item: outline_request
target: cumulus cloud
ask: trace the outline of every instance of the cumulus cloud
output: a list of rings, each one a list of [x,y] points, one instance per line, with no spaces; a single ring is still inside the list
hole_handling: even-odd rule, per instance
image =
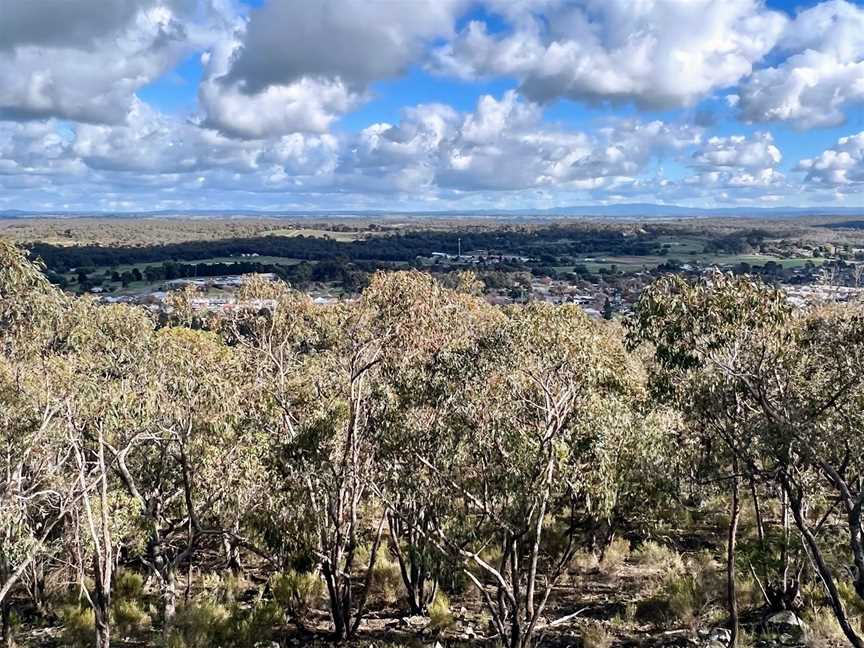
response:
[[[824,151],[816,157],[801,160],[798,165],[799,170],[806,172],[806,181],[815,185],[833,187],[843,191],[864,190],[864,131],[860,133],[840,138],[834,146]]]
[[[592,189],[632,180],[654,156],[670,150],[680,150],[699,141],[701,129],[668,125],[661,122],[617,121],[591,134],[543,124],[540,106],[523,100],[511,90],[500,99],[488,95],[480,98],[474,112],[461,115],[445,105],[427,105],[408,110],[399,125],[377,124],[364,130],[353,147],[344,155],[337,172],[339,179],[359,188],[369,183],[377,190],[428,190],[432,188],[462,192],[516,190],[551,188],[568,189]]]
[[[25,195],[30,206],[47,206],[82,201],[108,208],[153,208],[183,205],[211,204],[215,196],[281,194],[313,190],[318,186],[329,190],[340,144],[335,136],[296,133],[266,140],[238,140],[188,122],[160,114],[141,101],[136,100],[124,124],[79,124],[70,126],[55,120],[0,123],[0,206]]]
[[[67,174],[72,175],[80,174],[85,167],[71,153],[73,134],[60,130],[56,122],[26,122],[22,123],[0,122],[0,176],[18,176],[17,183],[23,175],[39,182],[46,181],[39,176]]]
[[[233,42],[222,44],[207,61],[208,69],[199,94],[208,123],[234,135],[253,138],[295,131],[325,132],[334,119],[357,106],[368,94],[368,86],[374,81],[398,76],[420,57],[425,46],[433,39],[451,36],[455,19],[469,4],[468,0],[413,0],[409,2],[394,2],[387,0],[322,0],[314,2],[271,2],[252,12],[247,24],[239,26]]]
[[[776,167],[781,161],[782,157],[781,152],[774,143],[773,136],[767,132],[757,132],[751,137],[740,135],[735,135],[727,137],[712,137],[707,140],[702,148],[693,155],[693,160],[698,167],[711,169],[722,168],[731,168],[760,169]]]
[[[212,38],[218,14],[213,5],[202,0],[83,0],[79,2],[60,0],[0,0],[0,114],[1,119],[39,119],[53,117],[92,123],[120,123],[126,117],[138,89],[162,75],[194,48],[203,46]]]
[[[723,196],[724,200],[758,198],[777,195],[786,185],[786,177],[778,169],[783,154],[774,143],[773,136],[767,132],[756,132],[750,136],[738,135],[709,138],[691,155],[690,165],[695,173],[682,181],[685,186],[706,196]]]
[[[852,104],[864,100],[864,8],[844,0],[829,0],[799,13],[793,22],[788,25],[778,46],[786,57],[780,64],[758,70],[743,84],[738,93],[738,104],[745,119],[756,122],[789,121],[802,128],[834,126],[845,122],[845,110]]]
[[[469,78],[487,75],[507,75],[519,78],[524,95],[540,102],[563,97],[577,100],[600,101],[631,101],[650,108],[688,106],[712,91],[733,85],[751,72],[754,64],[773,48],[787,20],[782,14],[767,9],[757,0],[646,0],[636,3],[625,0],[583,0],[577,3],[549,0],[542,2],[523,1],[506,8],[504,3],[494,4],[513,21],[513,29],[503,35],[491,34],[485,22],[473,21],[457,38],[437,51],[434,70]]]
[[[510,200],[522,200],[532,192],[592,193],[642,191],[649,186],[641,175],[654,159],[669,153],[677,155],[700,141],[701,129],[639,120],[610,120],[591,133],[545,123],[540,107],[511,91],[500,97],[482,96],[473,111],[463,113],[443,104],[427,104],[406,108],[398,124],[376,123],[353,135],[294,133],[266,139],[235,139],[211,128],[158,113],[145,103],[136,99],[124,124],[66,124],[54,120],[42,122],[0,123],[0,187],[9,192],[0,203],[7,204],[9,195],[26,195],[30,204],[64,204],[73,186],[79,196],[106,208],[158,208],[184,203],[212,205],[217,197],[226,201],[248,200],[263,208],[268,195],[282,207],[291,201],[314,200],[316,204],[327,204],[326,196],[341,196],[351,204],[374,206],[411,202],[429,207],[452,199],[481,204],[498,201],[494,194],[511,196]]]

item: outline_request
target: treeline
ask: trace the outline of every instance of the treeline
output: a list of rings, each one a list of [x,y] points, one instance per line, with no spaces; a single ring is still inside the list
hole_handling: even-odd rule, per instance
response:
[[[167,261],[187,261],[254,254],[314,261],[342,257],[354,261],[406,262],[437,252],[457,254],[460,238],[463,251],[484,250],[531,256],[551,255],[555,257],[605,251],[609,254],[644,255],[659,247],[653,241],[653,233],[623,238],[621,230],[565,226],[537,229],[530,228],[448,231],[415,231],[377,236],[349,242],[320,237],[304,236],[289,237],[273,236],[190,242],[148,246],[59,246],[43,243],[33,243],[29,247],[34,257],[42,259],[49,271],[64,273],[78,267],[107,267]]]
[[[548,609],[579,552],[602,552],[622,533],[637,543],[666,535],[675,516],[712,497],[723,497],[729,512],[726,522],[728,625],[737,644],[739,582],[753,577],[769,610],[801,610],[804,596],[829,607],[850,643],[862,647],[859,609],[864,609],[864,554],[861,519],[864,502],[864,309],[854,306],[791,311],[780,293],[748,278],[720,275],[694,285],[670,276],[649,289],[626,324],[590,320],[578,307],[537,304],[501,309],[486,304],[472,275],[464,274],[452,290],[419,272],[376,274],[359,301],[322,306],[279,283],[251,282],[239,297],[249,306],[221,316],[204,316],[191,309],[185,292],[173,296],[170,322],[157,324],[145,310],[66,296],[13,247],[0,243],[0,605],[7,642],[27,609],[32,622],[59,615],[67,637],[107,648],[115,634],[158,627],[163,646],[247,646],[272,638],[287,621],[303,629],[312,597],[325,599],[333,635],[340,640],[360,633],[380,561],[395,561],[403,605],[414,614],[446,614],[448,597],[472,589],[478,592],[494,638],[511,648],[531,647],[549,626]],[[195,597],[209,574],[255,572],[260,592],[251,605],[218,612]],[[157,596],[153,615],[129,606],[129,592],[143,587],[142,577]],[[756,520],[752,537],[738,532],[744,506]]]

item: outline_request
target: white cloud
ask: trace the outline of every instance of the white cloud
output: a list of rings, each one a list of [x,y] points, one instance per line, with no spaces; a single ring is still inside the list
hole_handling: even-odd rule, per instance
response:
[[[834,187],[840,191],[857,191],[864,190],[864,131],[860,133],[840,138],[834,146],[824,151],[815,158],[804,159],[799,162],[798,169],[806,172],[806,181],[814,185]]]
[[[689,106],[710,92],[733,85],[751,72],[754,64],[773,48],[787,20],[782,14],[767,10],[759,0],[643,0],[637,3],[627,0],[583,0],[577,3],[550,2],[525,2],[504,10],[514,23],[512,31],[502,36],[490,33],[485,23],[474,21],[452,42],[437,50],[435,70],[468,78],[487,75],[512,75],[520,80],[522,93],[535,101],[546,101],[561,97],[592,101],[632,101],[647,107]],[[542,5],[542,17],[530,11]]]
[[[72,134],[61,131],[55,121],[51,122],[26,122],[22,123],[0,122],[0,176],[19,176],[14,182],[20,182],[22,177],[27,177],[36,182],[45,182],[44,176],[74,175],[84,172],[84,165],[71,154]]]
[[[207,122],[232,135],[255,138],[297,131],[325,132],[335,119],[353,109],[368,96],[368,86],[374,81],[398,76],[422,55],[425,47],[432,39],[451,36],[455,19],[469,4],[468,0],[413,0],[409,2],[393,2],[389,0],[317,0],[313,2],[271,2],[252,12],[247,24],[238,24],[234,41],[221,44],[207,61],[208,69],[199,94]]]
[[[545,125],[538,105],[522,100],[511,90],[500,99],[485,95],[480,98],[475,111],[462,116],[446,106],[428,105],[408,110],[399,125],[377,124],[364,130],[351,150],[344,155],[337,172],[338,179],[358,188],[368,184],[378,191],[411,190],[447,190],[460,192],[518,190],[548,188],[587,190],[629,182],[642,171],[652,158],[665,152],[680,150],[699,141],[700,129],[666,125],[661,122],[617,121],[592,134]]]
[[[775,198],[788,187],[786,177],[778,168],[782,158],[781,150],[774,144],[773,136],[767,132],[756,132],[750,136],[738,135],[708,138],[693,154],[689,164],[696,173],[683,179],[683,186],[691,192],[707,198],[722,196],[722,201],[729,202],[757,199]]]
[[[218,128],[230,135],[245,138],[264,138],[292,132],[325,133],[337,117],[348,112],[360,103],[361,97],[351,91],[339,80],[314,79],[304,78],[288,85],[272,85],[253,95],[245,94],[236,83],[226,86],[216,78],[210,78],[203,81],[198,94],[206,112],[205,124]]]
[[[307,200],[319,205],[340,201],[357,207],[387,204],[444,205],[457,200],[468,204],[498,202],[495,193],[523,201],[532,192],[596,195],[646,190],[649,184],[642,176],[652,161],[666,154],[676,155],[700,141],[701,129],[635,120],[611,120],[592,133],[544,123],[539,105],[525,101],[512,91],[499,98],[482,96],[473,111],[463,114],[444,104],[427,104],[405,109],[398,124],[376,123],[354,135],[295,133],[264,139],[237,139],[189,121],[163,115],[136,99],[124,124],[79,124],[70,126],[57,121],[0,124],[0,187],[8,192],[0,204],[8,204],[10,195],[25,196],[29,205],[65,204],[85,200],[100,206],[127,203],[147,210],[175,205],[200,206],[223,199],[228,206],[242,200],[260,206]]]
[[[774,143],[773,136],[767,132],[757,132],[751,138],[741,135],[737,135],[726,137],[712,137],[708,139],[700,150],[694,153],[693,160],[698,167],[710,169],[721,168],[734,168],[755,169],[774,168],[781,162],[782,158],[781,152]]]
[[[173,67],[184,55],[214,37],[210,30],[218,22],[216,10],[195,0],[85,0],[73,3],[59,0],[0,0],[0,12],[3,16],[0,41],[0,118],[27,119],[54,117],[93,123],[121,123],[131,108],[135,92]],[[200,24],[192,24],[193,15],[205,17]]]
[[[788,56],[781,64],[756,71],[739,89],[739,106],[745,119],[756,122],[789,121],[802,128],[834,126],[845,122],[845,111],[850,105],[864,100],[864,8],[843,0],[829,0],[799,13],[795,20],[789,24],[780,42],[780,50]]]

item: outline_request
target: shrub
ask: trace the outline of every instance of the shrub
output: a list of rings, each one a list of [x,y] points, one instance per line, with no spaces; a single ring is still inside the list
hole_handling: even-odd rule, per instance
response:
[[[452,614],[450,602],[447,596],[439,590],[431,604],[429,605],[428,612],[431,622],[430,626],[434,631],[439,632],[443,631],[451,627],[454,623],[454,618]]]
[[[308,618],[309,613],[322,596],[324,592],[324,585],[317,573],[302,573],[292,570],[271,576],[270,585],[274,599],[290,618],[302,627]]]
[[[659,626],[663,626],[675,620],[675,616],[668,601],[660,597],[652,597],[638,603],[635,610],[634,618],[641,623],[646,623]]]
[[[853,618],[858,618],[864,622],[864,599],[858,596],[851,581],[842,581],[837,583],[837,589],[848,615]]]
[[[59,610],[59,615],[62,626],[62,635],[63,645],[83,648],[91,646],[95,643],[95,615],[92,609],[78,604],[63,605]]]
[[[370,598],[380,604],[392,605],[398,601],[403,587],[400,569],[397,562],[393,560],[382,541],[378,549],[370,583]],[[355,558],[355,564],[364,569],[368,567],[371,557],[371,547],[367,545],[362,545],[358,548]]]
[[[144,579],[141,575],[134,572],[124,570],[117,573],[113,587],[114,594],[111,609],[112,618],[118,633],[125,636],[127,635],[146,632],[152,625],[152,617],[146,610],[146,600],[144,588]]]
[[[116,600],[112,602],[112,612],[113,620],[119,633],[124,636],[146,632],[152,626],[152,620],[150,615],[142,609],[141,605],[137,601],[131,600]]]
[[[222,605],[229,606],[241,598],[243,594],[250,586],[248,581],[241,575],[236,575],[230,574],[226,576],[216,573],[212,574],[206,574],[201,580],[202,588],[207,594],[208,598],[214,602]]]
[[[571,569],[582,572],[592,571],[598,568],[599,564],[597,555],[594,552],[581,550],[574,554],[570,562]]]
[[[675,622],[691,624],[704,615],[713,603],[725,600],[725,581],[722,570],[709,554],[705,553],[696,556],[682,566],[682,571],[674,571],[667,573],[657,594],[649,599],[641,602],[637,607],[635,616],[640,622],[666,625]]]
[[[604,552],[602,562],[603,567],[610,570],[614,570],[623,565],[631,553],[630,544],[626,539],[618,537],[612,540]]]
[[[143,601],[145,597],[144,586],[144,578],[138,573],[126,570],[120,570],[115,577],[113,587],[113,595],[116,599],[120,599],[130,601]]]
[[[252,648],[257,645],[271,641],[284,621],[284,615],[279,605],[273,601],[255,604],[251,609],[235,605],[230,608],[206,600],[180,608],[177,613],[166,642],[166,648],[210,648],[216,646],[220,648]]]
[[[261,602],[250,609],[234,608],[227,629],[224,645],[239,648],[251,648],[263,642],[268,642],[272,640],[284,622],[284,614],[281,608],[275,601]]]
[[[808,625],[806,636],[807,645],[813,648],[833,648],[836,646],[846,645],[847,640],[840,627],[833,612],[829,608],[820,607],[809,613],[805,619]]]
[[[592,622],[584,628],[581,634],[581,642],[583,648],[609,648],[613,642],[613,638],[602,623],[596,622]]]
[[[221,646],[226,644],[225,638],[228,633],[230,617],[229,611],[223,606],[210,601],[201,601],[178,608],[167,639],[167,648],[209,648],[213,646]]]
[[[662,594],[669,605],[669,609],[675,619],[687,623],[691,623],[700,615],[703,599],[702,593],[697,576],[692,573],[667,578],[663,583]]]
[[[632,559],[639,565],[643,567],[655,569],[667,573],[679,573],[683,572],[685,567],[684,562],[681,556],[676,550],[661,544],[651,541],[646,541],[639,546],[637,550],[632,553]]]

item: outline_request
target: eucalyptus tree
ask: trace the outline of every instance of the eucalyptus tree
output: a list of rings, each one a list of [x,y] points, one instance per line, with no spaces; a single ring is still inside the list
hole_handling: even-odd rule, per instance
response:
[[[56,538],[70,510],[81,496],[75,481],[69,479],[65,437],[58,430],[58,409],[51,396],[58,386],[51,366],[56,347],[65,334],[64,318],[69,301],[45,279],[38,264],[31,262],[21,251],[4,241],[0,241],[0,607],[3,639],[9,644],[12,640],[9,626],[11,593],[29,570],[34,576],[49,549],[53,549]],[[40,580],[34,577],[33,593],[39,605]]]
[[[472,378],[479,354],[478,342],[504,320],[503,313],[472,293],[476,288],[473,275],[460,276],[456,290],[446,289],[429,275],[417,272],[375,274],[363,298],[375,310],[370,326],[382,331],[392,330],[397,332],[383,349],[380,378],[385,390],[385,406],[378,410],[380,417],[373,425],[379,449],[381,470],[375,475],[376,489],[385,499],[387,510],[388,546],[399,566],[409,608],[414,613],[424,613],[437,594],[439,573],[447,556],[437,548],[433,535],[434,520],[443,514],[445,507],[427,478],[427,463],[438,463],[449,446],[442,442],[447,432],[448,418],[464,384]]]
[[[253,507],[247,493],[257,484],[257,443],[247,443],[254,430],[243,426],[242,376],[236,354],[214,333],[170,326],[151,335],[143,359],[146,383],[140,408],[135,411],[140,432],[134,444],[128,444],[121,449],[109,447],[121,485],[137,505],[143,530],[141,560],[158,584],[165,632],[169,631],[176,611],[179,568],[187,566],[186,588],[191,587],[191,569],[196,551],[203,544],[231,533],[237,542],[242,542],[235,521],[238,511]]]
[[[624,428],[666,426],[665,417],[644,411],[644,416],[632,415],[644,400],[644,380],[638,364],[624,349],[623,340],[609,328],[590,320],[578,307],[535,304],[506,311],[504,321],[476,343],[483,352],[473,361],[475,376],[459,386],[460,394],[448,411],[448,430],[440,441],[445,447],[437,463],[424,459],[426,478],[449,509],[434,521],[438,545],[466,563],[464,572],[479,590],[501,639],[514,648],[534,644],[552,590],[579,546],[578,516],[588,502],[599,510],[611,506],[612,494],[608,481],[596,473],[604,466],[596,461],[611,439],[627,439]],[[493,548],[498,551],[493,561],[487,553]]]
[[[69,535],[69,551],[78,570],[80,594],[93,610],[95,619],[96,645],[100,648],[109,647],[111,638],[111,604],[114,572],[121,546],[131,543],[138,535],[137,516],[133,505],[117,486],[114,455],[127,452],[149,434],[140,414],[147,401],[146,349],[154,330],[153,322],[145,311],[127,306],[99,306],[88,299],[74,300],[69,316],[70,323],[62,355],[57,361],[55,369],[63,379],[63,389],[55,394],[73,461],[73,472],[81,495],[80,502],[70,514]]]
[[[373,504],[374,494],[369,488],[377,457],[370,425],[381,398],[377,375],[383,349],[393,332],[373,330],[369,325],[370,309],[364,301],[315,306],[310,299],[279,286],[267,288],[258,284],[252,297],[269,299],[268,309],[257,309],[254,302],[240,312],[227,326],[228,336],[243,348],[256,388],[256,396],[271,416],[265,421],[272,449],[272,471],[282,485],[282,492],[273,503],[292,506],[281,517],[301,518],[285,522],[295,529],[304,529],[327,588],[330,611],[337,639],[355,634],[361,622],[385,520]],[[364,566],[357,565],[357,552],[363,540],[371,541],[370,562]],[[365,586],[358,588],[355,577],[365,567]],[[364,537],[372,527],[371,538]]]
[[[667,278],[648,289],[638,305],[632,326],[636,336],[653,344],[663,380],[680,394],[688,395],[686,408],[693,418],[702,418],[726,445],[746,474],[777,484],[784,494],[812,563],[822,581],[836,617],[848,640],[857,648],[864,644],[849,622],[836,582],[839,575],[827,562],[826,542],[819,532],[837,507],[844,514],[851,567],[848,573],[859,598],[864,594],[861,514],[864,444],[860,421],[864,351],[864,313],[859,306],[817,307],[793,312],[781,293],[749,278],[719,274],[692,285],[679,278]],[[815,521],[807,512],[826,502],[828,511]]]

